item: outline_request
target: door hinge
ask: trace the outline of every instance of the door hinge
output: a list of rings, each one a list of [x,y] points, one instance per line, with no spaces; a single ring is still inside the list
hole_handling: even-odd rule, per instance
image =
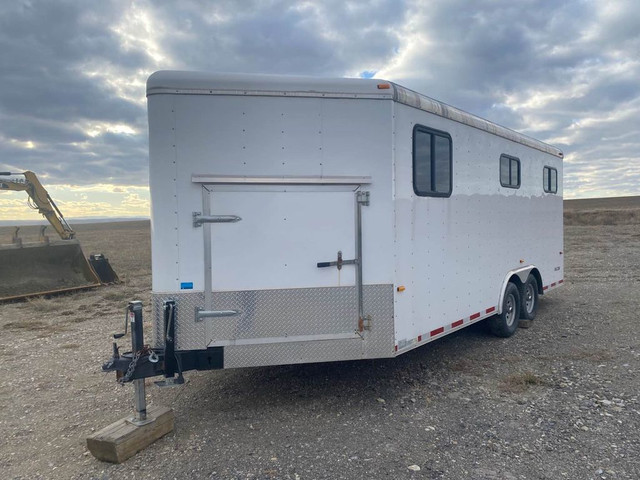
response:
[[[370,200],[370,192],[368,191],[359,191],[357,192],[356,193],[356,199],[358,203],[364,206],[369,206]]]
[[[365,315],[364,317],[360,317],[359,320],[358,324],[358,328],[360,332],[367,331],[371,330],[372,322],[371,316],[369,315]]]

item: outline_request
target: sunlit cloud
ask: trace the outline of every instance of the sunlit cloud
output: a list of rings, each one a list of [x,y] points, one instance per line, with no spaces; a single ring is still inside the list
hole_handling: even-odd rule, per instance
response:
[[[83,129],[85,134],[91,137],[96,137],[105,133],[109,133],[129,135],[135,135],[139,133],[138,129],[128,125],[124,124],[111,124],[106,122],[104,123],[93,123],[86,125]]]
[[[73,218],[80,219],[90,217],[116,217],[120,218],[135,217],[149,217],[150,209],[149,192],[147,187],[135,186],[99,184],[85,186],[69,185],[48,185],[47,190],[64,216],[68,219]],[[28,195],[24,192],[16,192],[0,191],[0,210],[3,214],[0,219],[46,221],[37,211],[30,208],[28,204]]]
[[[9,142],[10,144],[20,148],[27,149],[32,149],[36,148],[36,144],[32,141],[30,140],[26,140],[10,139]]]

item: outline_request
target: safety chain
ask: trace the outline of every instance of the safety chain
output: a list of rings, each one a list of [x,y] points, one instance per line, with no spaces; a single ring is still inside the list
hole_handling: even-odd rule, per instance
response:
[[[129,365],[125,374],[117,380],[121,385],[131,380],[139,359],[142,356],[149,353],[150,349],[148,345],[145,345],[142,349],[135,353],[132,360]]]

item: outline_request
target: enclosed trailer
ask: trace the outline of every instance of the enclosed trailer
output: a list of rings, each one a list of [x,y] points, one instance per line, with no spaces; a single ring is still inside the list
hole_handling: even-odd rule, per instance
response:
[[[262,75],[213,74],[163,71],[153,74],[147,82],[152,213],[153,343],[161,361],[126,379],[162,373],[169,377],[186,369],[226,368],[393,357],[489,317],[494,333],[507,337],[517,329],[519,318],[533,319],[539,296],[563,283],[562,152],[554,147],[469,114],[388,81],[373,79],[331,79]],[[125,370],[131,360],[121,360],[110,368]]]

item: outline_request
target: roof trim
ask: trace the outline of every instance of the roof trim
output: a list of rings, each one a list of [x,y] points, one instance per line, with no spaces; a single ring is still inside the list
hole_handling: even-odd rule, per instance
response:
[[[408,89],[397,84],[390,82],[394,87],[394,101],[449,119],[527,146],[558,157],[563,159],[563,153],[560,149],[528,136],[499,125],[416,92]]]
[[[151,75],[147,81],[147,96],[160,94],[210,95],[322,98],[365,99],[391,100],[495,135],[558,157],[563,159],[563,153],[560,149],[528,136],[489,121],[391,82],[382,79],[330,78],[276,75],[213,73],[172,71],[159,71]],[[379,84],[390,84],[392,88],[379,89]]]
[[[195,174],[191,176],[193,183],[224,185],[236,184],[269,185],[365,185],[371,183],[371,176],[256,176],[199,174]]]

